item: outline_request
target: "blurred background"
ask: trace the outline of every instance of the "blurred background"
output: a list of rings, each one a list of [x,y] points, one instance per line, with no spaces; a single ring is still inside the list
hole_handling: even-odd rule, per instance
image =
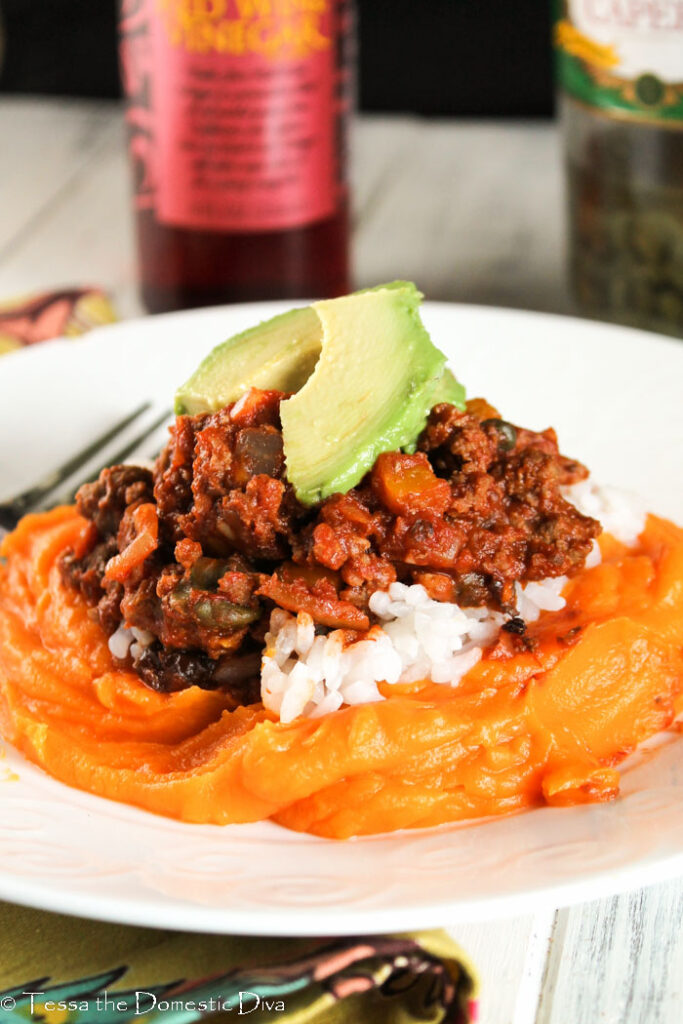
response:
[[[350,76],[345,40],[352,34],[337,24],[337,85],[327,122],[335,133],[338,203],[326,222],[311,216],[299,231],[256,228],[249,239],[209,222],[202,228],[164,213],[154,222],[150,163],[140,156],[159,142],[146,117],[155,115],[152,86],[130,101],[128,123],[139,134],[130,144],[133,174],[128,159],[117,37],[118,0],[0,0],[0,133],[10,143],[0,155],[0,295],[91,281],[112,293],[120,315],[228,301],[332,294],[398,277],[415,279],[429,298],[587,315],[683,336],[683,130],[683,58],[683,31],[666,4],[593,4],[575,0],[357,0],[357,112],[352,128],[350,174],[346,170],[345,100]],[[148,44],[138,23],[126,40],[134,81],[142,81],[135,62]],[[132,22],[153,8],[157,25],[165,5],[145,8],[141,0],[123,0]],[[166,157],[156,165],[173,188],[182,179]],[[184,8],[194,19],[218,8],[195,0]],[[316,202],[315,189],[297,164],[291,174]],[[235,282],[209,281],[228,263],[236,272]],[[334,0],[345,26],[353,0]],[[279,11],[323,10],[302,0]],[[213,148],[222,128],[213,124],[204,133]],[[141,179],[149,186],[147,214],[141,208]],[[137,226],[130,204],[135,180]],[[174,64],[170,51],[156,67]],[[221,143],[237,138],[232,125]],[[250,4],[251,13],[272,8]]]
[[[397,0],[360,0],[358,7],[359,37],[359,104],[363,111],[402,112],[443,116],[550,116],[553,109],[550,4],[545,0]],[[121,95],[116,46],[117,0],[0,0],[5,42],[0,71],[0,90],[101,98]]]
[[[359,113],[352,128],[350,188],[352,216],[351,283],[359,287],[398,277],[416,279],[429,298],[565,311],[571,308],[564,274],[562,171],[553,115],[554,103],[551,9],[547,0],[420,0],[358,0],[356,7],[357,71],[356,102]],[[118,0],[0,0],[0,130],[15,143],[6,187],[14,174],[21,197],[7,195],[6,253],[13,247],[10,227],[24,198],[27,216],[49,184],[27,181],[40,172],[27,162],[43,159],[52,167],[57,191],[59,174],[82,164],[92,202],[85,211],[85,194],[79,198],[80,220],[62,206],[61,221],[69,224],[68,259],[54,234],[47,238],[44,223],[38,224],[32,257],[31,289],[91,280],[112,291],[120,315],[139,314],[132,216],[130,209],[130,171],[126,164],[122,93],[117,47]],[[22,254],[14,249],[12,261],[0,259],[0,286],[5,294],[25,287],[26,265],[16,269]],[[265,293],[210,294],[206,301],[270,296]],[[322,294],[327,288],[311,280],[304,294]],[[107,189],[107,205],[98,204],[93,193]],[[145,297],[146,309],[170,307]]]

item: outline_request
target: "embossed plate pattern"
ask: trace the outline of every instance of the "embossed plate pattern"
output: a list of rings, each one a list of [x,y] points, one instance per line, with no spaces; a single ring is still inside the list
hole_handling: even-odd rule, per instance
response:
[[[270,823],[223,828],[185,825],[69,789],[32,766],[6,745],[0,764],[0,898],[103,919],[206,931],[269,934],[357,933],[454,924],[457,920],[490,918],[593,897],[683,872],[683,745],[673,738],[625,770],[621,798],[613,805],[541,810],[493,821],[337,843],[291,833]],[[552,316],[428,303],[424,318],[471,395],[485,395],[511,419],[539,429],[551,424],[558,430],[563,450],[590,465],[596,479],[642,492],[653,510],[683,522],[683,477],[679,460],[683,436],[683,346],[639,332]],[[261,304],[171,315],[104,328],[84,340],[49,343],[0,360],[0,498],[21,488],[82,443],[84,433],[96,433],[144,396],[166,404],[174,388],[214,343],[285,306]]]

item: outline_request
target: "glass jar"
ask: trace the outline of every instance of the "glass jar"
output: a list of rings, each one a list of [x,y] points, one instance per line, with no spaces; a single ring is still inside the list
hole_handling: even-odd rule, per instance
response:
[[[597,0],[571,0],[563,5],[556,27],[561,122],[564,136],[569,202],[569,265],[572,290],[580,310],[594,316],[683,337],[683,8],[673,3],[648,4]]]

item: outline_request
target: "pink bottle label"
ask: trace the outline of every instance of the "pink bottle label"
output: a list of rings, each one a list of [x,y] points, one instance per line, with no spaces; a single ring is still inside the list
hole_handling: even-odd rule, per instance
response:
[[[239,232],[285,230],[329,217],[335,210],[339,190],[336,127],[339,107],[333,0],[146,0],[142,5],[127,0],[121,26],[126,33],[126,7],[134,7],[140,25],[143,5],[145,45],[137,46],[147,66],[148,99],[147,168],[154,206],[160,222],[185,228]],[[135,40],[128,34],[129,49]]]

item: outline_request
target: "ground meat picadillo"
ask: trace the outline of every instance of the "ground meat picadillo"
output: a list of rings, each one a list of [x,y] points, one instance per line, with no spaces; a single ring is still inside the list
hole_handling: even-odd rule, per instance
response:
[[[577,572],[581,567],[601,526],[565,501],[559,488],[587,477],[585,467],[559,454],[554,430],[537,433],[510,425],[482,400],[474,399],[464,413],[445,403],[433,409],[414,453],[384,453],[357,487],[309,509],[298,502],[286,476],[279,412],[282,393],[253,390],[236,403],[213,414],[178,417],[153,471],[129,465],[111,467],[77,493],[78,511],[90,524],[78,549],[67,552],[60,563],[64,581],[79,590],[106,632],[111,635],[122,624],[144,631],[149,643],[134,645],[126,661],[150,687],[169,692],[193,685],[225,688],[239,705],[258,701],[260,654],[272,606],[311,613],[317,628],[368,629],[368,597],[396,580],[422,584],[433,599],[499,608],[514,620],[509,642],[524,642],[516,614],[514,584]]]

